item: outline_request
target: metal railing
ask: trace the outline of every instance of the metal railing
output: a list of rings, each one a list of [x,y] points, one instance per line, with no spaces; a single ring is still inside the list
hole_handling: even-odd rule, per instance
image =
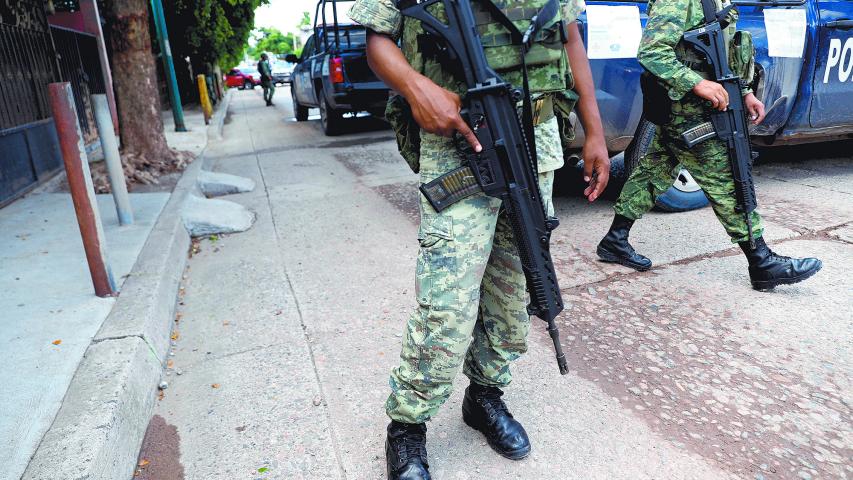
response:
[[[0,22],[0,131],[45,119],[51,116],[47,90],[47,84],[58,80],[55,58],[50,34]]]
[[[90,95],[105,93],[104,81],[97,49],[97,41],[95,36],[65,29],[60,27],[51,26],[51,34],[53,38],[60,71],[61,80],[70,82],[74,95],[78,118],[85,137],[90,136],[94,132],[93,117],[93,110],[90,104]]]

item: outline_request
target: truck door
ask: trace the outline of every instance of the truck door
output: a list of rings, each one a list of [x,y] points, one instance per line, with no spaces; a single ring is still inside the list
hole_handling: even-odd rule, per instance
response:
[[[304,105],[314,105],[314,98],[311,90],[313,87],[311,76],[311,62],[310,58],[313,52],[316,38],[312,35],[306,42],[298,64],[294,70],[294,78],[291,84],[291,88],[296,88],[296,96],[300,103]]]
[[[818,0],[816,3],[819,15],[818,47],[817,58],[813,83],[813,92],[809,120],[812,127],[817,128],[853,125],[853,0]]]

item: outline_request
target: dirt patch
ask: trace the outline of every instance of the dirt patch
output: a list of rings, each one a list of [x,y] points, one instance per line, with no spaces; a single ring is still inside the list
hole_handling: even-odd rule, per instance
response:
[[[180,438],[176,427],[167,423],[165,419],[158,415],[154,415],[147,428],[134,475],[134,479],[147,480],[184,480],[184,469],[180,462]]]
[[[763,353],[766,346],[759,344],[740,345],[732,328],[746,328],[740,318],[751,314],[729,310],[724,293],[662,283],[654,272],[621,277],[601,284],[579,286],[564,293],[570,301],[560,318],[569,364],[584,378],[594,382],[645,421],[664,438],[714,461],[742,478],[846,478],[850,473],[850,405],[845,403],[843,386],[831,380],[819,385],[808,382],[800,372],[791,371]]]
[[[417,226],[420,220],[419,203],[419,193],[416,182],[405,182],[407,183],[387,184],[371,188],[406,216],[407,219]]]
[[[400,155],[394,151],[374,149],[355,149],[357,150],[345,151],[335,154],[335,157],[356,175],[360,177],[378,172],[377,166],[392,164],[400,164],[404,161]]]

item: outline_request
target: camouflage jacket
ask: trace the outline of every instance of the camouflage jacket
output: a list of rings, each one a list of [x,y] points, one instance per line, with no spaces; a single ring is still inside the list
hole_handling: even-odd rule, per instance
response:
[[[261,76],[261,79],[265,81],[272,79],[272,74],[270,65],[269,61],[263,60],[258,63],[258,71]]]
[[[683,62],[691,53],[682,41],[683,33],[705,24],[701,0],[650,0],[648,6],[648,20],[643,33],[637,57],[642,66],[666,85],[670,99],[679,101],[704,78],[702,74],[687,67]],[[735,9],[728,17],[727,37],[731,38],[736,28],[737,14]],[[718,1],[718,5],[728,5],[728,0]],[[743,94],[749,93],[749,89],[744,89]]]

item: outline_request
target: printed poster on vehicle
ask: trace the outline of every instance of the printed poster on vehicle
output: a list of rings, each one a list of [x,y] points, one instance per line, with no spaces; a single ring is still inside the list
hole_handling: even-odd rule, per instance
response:
[[[601,5],[588,5],[586,11],[587,18],[588,46],[588,58],[595,59],[636,58],[642,34],[639,9],[637,5],[623,6]]]
[[[778,57],[801,58],[804,50],[807,24],[806,19],[806,11],[802,9],[764,9],[764,20],[768,42],[768,55],[772,57]]]

